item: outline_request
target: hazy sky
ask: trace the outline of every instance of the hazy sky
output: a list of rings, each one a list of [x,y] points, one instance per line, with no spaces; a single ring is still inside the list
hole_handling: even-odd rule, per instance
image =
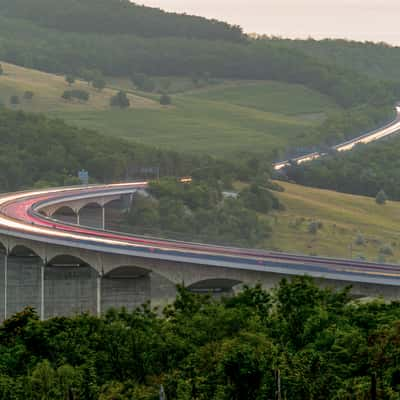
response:
[[[136,3],[162,8],[169,11],[184,12],[222,20],[235,24],[240,24],[247,33],[255,32],[287,37],[306,37],[311,36],[316,38],[331,37],[342,37],[359,40],[384,41],[394,44],[400,45],[400,0],[135,0]]]

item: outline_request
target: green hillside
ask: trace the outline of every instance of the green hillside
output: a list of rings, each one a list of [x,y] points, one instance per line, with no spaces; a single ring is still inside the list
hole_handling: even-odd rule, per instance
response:
[[[161,107],[158,100],[160,95],[146,93],[135,90],[129,80],[110,80],[110,87],[100,91],[94,89],[86,83],[78,81],[71,87],[86,90],[91,94],[88,102],[69,102],[61,98],[63,91],[70,89],[63,77],[16,66],[2,62],[4,73],[0,78],[0,101],[9,106],[10,95],[18,95],[22,103],[12,107],[26,111],[45,112],[81,127],[92,128],[109,136],[126,138],[133,141],[181,151],[231,157],[236,154],[244,152],[270,155],[276,149],[283,149],[292,142],[308,144],[312,143],[314,130],[328,114],[340,108],[329,98],[303,86],[274,82],[265,82],[229,81],[196,89],[191,85],[183,86],[183,91],[173,96],[173,106]],[[109,103],[110,98],[119,88],[128,90],[131,107],[126,110],[110,108]],[[26,90],[35,92],[32,100],[24,100],[23,95]],[[177,80],[176,86],[182,85],[182,79],[174,79],[171,86]]]

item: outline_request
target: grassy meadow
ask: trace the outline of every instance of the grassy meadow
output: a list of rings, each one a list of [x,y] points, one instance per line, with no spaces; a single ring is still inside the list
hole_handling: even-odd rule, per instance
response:
[[[358,258],[363,257],[371,261],[385,260],[389,262],[400,262],[400,202],[393,202],[389,201],[383,205],[376,204],[375,199],[361,196],[350,195],[326,190],[316,189],[288,183],[278,182],[286,190],[281,193],[275,193],[286,207],[285,211],[277,213],[270,219],[274,234],[265,247],[287,251],[313,255],[320,255]],[[322,222],[322,228],[318,230],[316,234],[308,233],[309,226],[312,221]],[[382,254],[382,248],[390,248],[393,254]]]

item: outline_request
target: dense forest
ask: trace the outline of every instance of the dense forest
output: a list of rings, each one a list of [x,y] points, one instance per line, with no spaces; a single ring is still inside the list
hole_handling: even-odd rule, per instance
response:
[[[400,65],[400,48],[383,43],[362,42],[352,41],[341,39],[334,39],[316,40],[312,39],[304,40],[295,40],[276,38],[264,38],[269,44],[275,44],[280,47],[284,45],[289,48],[297,49],[325,63],[355,70],[365,74],[374,79],[392,80],[398,82],[400,81],[400,71],[398,66]]]
[[[291,167],[286,173],[289,179],[301,184],[348,193],[371,196],[375,196],[380,190],[384,190],[390,199],[395,200],[400,200],[400,162],[399,158],[400,148],[400,141],[398,137],[394,137],[377,143],[366,145],[357,145],[351,152],[339,153],[335,153],[309,164],[305,164]]]
[[[161,179],[163,180],[151,182],[148,191],[149,196],[136,195],[131,207],[124,219],[120,230],[178,239],[202,242],[256,247],[264,244],[265,239],[271,234],[271,229],[267,222],[259,217],[257,212],[266,213],[274,209],[279,211],[283,207],[278,200],[269,189],[261,184],[254,183],[240,192],[237,197],[223,194],[221,182],[195,178],[190,184],[182,183],[175,179]]]
[[[400,394],[400,369],[399,334],[400,304],[378,301],[360,303],[351,300],[346,291],[335,292],[319,289],[308,278],[295,278],[292,282],[282,281],[274,292],[265,292],[260,287],[248,288],[235,296],[216,301],[206,296],[192,294],[180,287],[175,303],[166,307],[162,314],[154,312],[147,306],[132,312],[110,310],[100,319],[86,314],[71,318],[54,318],[41,323],[33,310],[27,309],[7,320],[0,328],[0,399],[11,400],[120,399],[159,400],[161,391],[166,399],[233,400],[290,399],[338,400],[343,399],[397,399]]]
[[[147,37],[164,37],[175,36],[189,38],[197,38],[213,40],[217,39],[238,42],[244,40],[242,29],[238,26],[233,26],[226,23],[201,17],[182,14],[167,13],[159,9],[141,6],[127,0],[65,0],[61,1],[45,0],[0,0],[0,9],[3,14],[12,17],[31,20],[41,26],[69,32],[82,32],[87,33],[92,32],[104,34],[132,34]]]

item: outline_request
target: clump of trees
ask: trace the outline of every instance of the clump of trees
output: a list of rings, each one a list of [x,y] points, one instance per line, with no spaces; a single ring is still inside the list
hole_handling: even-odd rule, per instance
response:
[[[74,89],[72,90],[68,90],[64,91],[61,97],[66,100],[71,100],[75,99],[85,102],[89,101],[90,95],[87,91],[79,89]]]
[[[130,106],[130,101],[126,93],[127,92],[121,91],[118,92],[118,93],[111,97],[110,102],[111,107],[127,108]]]
[[[295,399],[382,399],[398,397],[400,380],[398,372],[400,304],[381,301],[357,302],[349,296],[349,290],[318,289],[308,277],[299,277],[290,281],[284,280],[271,292],[264,291],[260,286],[248,287],[234,296],[217,300],[205,295],[196,295],[179,286],[175,302],[159,313],[146,305],[130,312],[126,310],[109,310],[100,318],[84,314],[68,318],[56,318],[41,322],[34,310],[28,308],[5,321],[0,328],[0,391],[2,398],[17,400],[52,399],[134,399],[151,400],[158,399],[162,384],[168,399],[184,400],[193,398],[206,399],[242,399],[251,400],[280,398]]]
[[[131,208],[121,229],[136,232],[163,235],[178,239],[184,238],[194,240],[221,243],[249,245],[260,245],[269,237],[271,230],[268,224],[257,216],[256,211],[268,212],[274,207],[279,209],[279,202],[272,194],[268,195],[264,194],[255,204],[247,200],[247,192],[237,198],[224,198],[220,186],[215,182],[200,180],[194,180],[189,184],[185,184],[173,179],[164,179],[160,181],[151,183],[149,189],[150,197],[136,196]],[[264,200],[265,204],[261,206]]]

